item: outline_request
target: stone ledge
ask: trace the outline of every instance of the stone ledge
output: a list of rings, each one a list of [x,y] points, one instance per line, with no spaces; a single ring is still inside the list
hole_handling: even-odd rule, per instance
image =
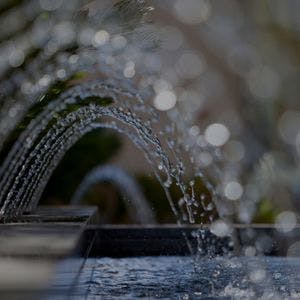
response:
[[[97,208],[80,206],[76,207],[50,207],[39,207],[36,211],[25,215],[16,222],[3,224],[0,224],[0,294],[5,295],[5,299],[18,299],[18,296],[23,295],[21,299],[31,299],[39,292],[44,291],[50,287],[53,278],[59,266],[69,259],[76,258],[76,263],[69,264],[70,271],[75,276],[79,271],[85,259],[84,253],[86,249],[81,248],[89,245],[82,245],[81,241],[82,235],[87,226],[97,221]],[[70,276],[68,284],[66,287],[71,288],[74,277]]]

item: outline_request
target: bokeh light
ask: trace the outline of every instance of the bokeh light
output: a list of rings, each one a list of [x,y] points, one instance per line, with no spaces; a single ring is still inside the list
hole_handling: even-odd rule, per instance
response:
[[[166,90],[158,93],[154,99],[154,105],[157,109],[161,111],[165,111],[169,110],[175,106],[177,99],[175,93],[171,91],[167,90]]]
[[[214,146],[221,146],[225,144],[228,140],[230,136],[230,133],[228,129],[225,125],[219,123],[215,123],[210,125],[205,129],[205,137],[208,143],[209,143]]]

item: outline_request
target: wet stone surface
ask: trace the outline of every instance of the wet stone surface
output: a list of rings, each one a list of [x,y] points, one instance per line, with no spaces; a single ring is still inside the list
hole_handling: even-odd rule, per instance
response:
[[[296,258],[266,257],[245,257],[202,259],[197,259],[189,257],[164,256],[160,257],[112,258],[92,258],[88,259],[80,276],[77,287],[73,291],[74,298],[84,296],[88,299],[133,299],[137,298],[148,299],[158,298],[163,299],[282,299],[300,299],[300,259]]]

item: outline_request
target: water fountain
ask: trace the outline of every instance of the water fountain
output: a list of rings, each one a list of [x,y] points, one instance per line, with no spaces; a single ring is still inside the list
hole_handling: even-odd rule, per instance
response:
[[[128,174],[118,167],[109,165],[97,167],[90,171],[82,181],[75,192],[70,202],[72,206],[80,204],[84,195],[90,188],[92,186],[100,182],[111,182],[119,188],[122,192],[122,196],[126,199],[129,213],[133,215],[133,218],[137,224],[150,224],[155,223],[155,218],[153,212],[149,206],[146,199],[136,181]]]
[[[0,287],[11,296],[11,291],[25,293],[24,275],[18,271],[27,266],[45,251],[45,244],[56,244],[45,255],[46,259],[31,277],[48,279],[51,258],[64,256],[77,249],[76,253],[63,263],[57,274],[70,267],[77,276],[84,261],[86,265],[76,280],[71,276],[58,277],[49,293],[61,294],[60,284],[75,296],[82,297],[89,289],[92,295],[118,297],[179,297],[186,299],[213,296],[244,298],[296,297],[300,294],[294,272],[299,271],[298,260],[266,257],[251,257],[256,255],[298,253],[296,215],[289,209],[278,215],[275,227],[250,225],[258,200],[273,193],[274,183],[284,179],[286,189],[278,188],[282,196],[298,194],[292,188],[296,183],[287,175],[269,177],[268,168],[282,171],[291,161],[282,157],[282,146],[279,142],[275,152],[263,150],[264,143],[249,134],[249,141],[238,140],[242,135],[238,127],[249,129],[252,122],[243,124],[233,109],[226,111],[219,121],[208,124],[203,132],[196,122],[195,112],[206,101],[201,98],[213,99],[220,93],[231,98],[236,75],[246,80],[250,91],[258,99],[270,99],[278,92],[279,78],[276,72],[268,66],[257,65],[262,58],[247,44],[235,48],[237,54],[228,53],[230,70],[216,53],[209,51],[207,32],[219,29],[218,13],[208,24],[212,9],[223,5],[204,0],[161,4],[158,0],[150,4],[140,0],[106,1],[90,1],[33,0],[17,2],[4,1],[0,8],[0,22],[4,25],[0,32],[0,159],[0,218],[4,234],[10,227],[12,234],[2,240],[9,245],[0,247],[3,263],[8,265],[0,276]],[[39,208],[38,204],[50,178],[67,151],[86,134],[99,128],[113,130],[130,139],[134,145],[142,151],[154,175],[161,185],[177,222],[177,226],[123,227],[88,226],[95,221],[95,210],[91,208]],[[87,188],[97,180],[110,180],[128,188],[128,193],[143,222],[152,223],[154,218],[141,193],[123,172],[113,169],[98,168],[92,171],[80,185],[73,201],[77,203]],[[282,139],[293,145],[292,154],[299,154],[299,136],[296,112],[287,110],[280,118],[279,129]],[[232,4],[229,11],[238,16],[236,23],[224,27],[228,42],[237,41],[242,22],[241,7]],[[197,39],[190,38],[190,32],[195,32],[208,42],[201,45],[203,54],[190,49],[199,47]],[[89,256],[135,256],[117,260],[105,258],[82,259],[89,252]],[[219,73],[227,76],[230,93],[223,85]],[[180,196],[175,202],[170,191],[175,187]],[[179,28],[160,25],[163,18]],[[249,151],[244,162],[247,145],[258,147],[256,151]],[[19,274],[20,290],[11,284]],[[211,61],[221,72],[207,68]],[[146,284],[155,288],[145,290],[139,287]],[[6,259],[7,254],[15,258],[13,264]],[[10,280],[4,281],[8,269],[11,273]],[[276,249],[273,242],[287,244]],[[174,280],[181,282],[170,292]],[[205,185],[205,189],[199,190],[199,182]],[[167,8],[172,6],[174,13],[170,14]],[[224,42],[223,49],[232,49]],[[240,59],[241,53],[245,53],[246,59]],[[235,253],[243,256],[230,258]],[[169,258],[156,255],[174,255]],[[85,289],[79,284],[86,281]],[[268,80],[260,84],[266,75]],[[247,225],[235,225],[240,221]],[[196,29],[195,24],[204,26]]]

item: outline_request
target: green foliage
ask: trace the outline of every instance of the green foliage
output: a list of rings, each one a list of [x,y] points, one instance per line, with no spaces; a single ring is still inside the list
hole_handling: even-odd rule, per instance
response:
[[[137,177],[138,182],[140,185],[144,194],[150,205],[150,207],[153,207],[158,222],[163,223],[172,223],[177,222],[171,210],[165,194],[164,190],[158,181],[154,177],[143,175]]]
[[[23,0],[9,0],[5,1],[0,1],[0,13],[2,13],[14,7],[15,6],[19,5],[23,2],[25,1]]]
[[[253,220],[254,223],[274,223],[276,216],[278,213],[278,212],[274,207],[270,201],[271,200],[266,199],[262,199],[258,207],[257,212]]]
[[[154,177],[150,176],[141,175],[137,178],[146,198],[149,202],[155,213],[159,223],[173,223],[177,221],[171,210],[170,206],[165,194],[164,190],[158,181]],[[207,206],[212,200],[208,191],[205,187],[203,183],[200,178],[196,178],[194,186],[194,191],[198,200],[200,195],[206,194],[205,205]],[[172,199],[176,205],[182,196],[181,192],[176,184],[172,184],[169,191]],[[204,223],[208,222],[208,217],[206,213],[205,216],[198,216],[199,220]],[[211,211],[212,214],[216,215],[216,211]],[[186,192],[191,194],[191,189]]]
[[[68,203],[73,193],[80,182],[91,169],[96,166],[103,163],[117,153],[121,145],[120,139],[116,134],[102,130],[96,130],[87,134],[80,140],[67,152],[52,176],[49,182],[42,198],[41,203],[51,203],[55,202],[60,203]]]

